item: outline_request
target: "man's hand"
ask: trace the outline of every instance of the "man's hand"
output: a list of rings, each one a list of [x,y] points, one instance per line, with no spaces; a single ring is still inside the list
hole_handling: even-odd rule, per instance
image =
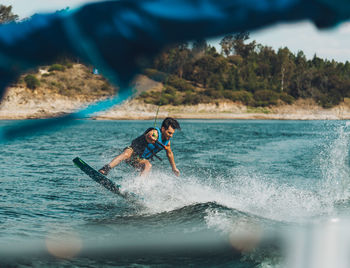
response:
[[[180,176],[180,171],[176,168],[174,168],[173,171],[176,176]]]
[[[149,131],[148,133],[146,133],[145,137],[147,142],[153,144],[157,141],[158,137],[158,133],[157,130],[153,130]]]

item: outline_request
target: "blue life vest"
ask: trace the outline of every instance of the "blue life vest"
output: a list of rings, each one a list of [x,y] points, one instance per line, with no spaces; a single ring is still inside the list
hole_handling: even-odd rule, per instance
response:
[[[153,144],[149,143],[148,142],[147,146],[144,151],[141,157],[141,158],[148,159],[152,158],[152,156],[156,154],[163,149],[164,149],[162,146],[156,143]],[[156,127],[155,129],[157,130],[158,134],[158,142],[166,146],[169,144],[169,140],[167,140],[163,142],[162,139],[162,134],[159,128]]]

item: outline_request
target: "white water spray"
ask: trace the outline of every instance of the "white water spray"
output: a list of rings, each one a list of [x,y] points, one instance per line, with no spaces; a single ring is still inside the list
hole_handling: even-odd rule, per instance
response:
[[[321,155],[320,163],[323,177],[320,187],[320,193],[324,201],[331,203],[350,198],[350,179],[349,156],[350,132],[349,125],[350,127],[350,122],[347,122],[345,126],[341,126],[337,131],[337,137],[326,149]]]

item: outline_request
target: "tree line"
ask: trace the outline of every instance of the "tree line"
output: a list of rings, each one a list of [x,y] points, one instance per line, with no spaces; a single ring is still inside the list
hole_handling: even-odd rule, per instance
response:
[[[332,107],[343,101],[345,97],[350,97],[350,65],[348,61],[344,63],[322,59],[314,55],[313,59],[307,60],[302,50],[294,54],[286,47],[275,50],[268,46],[258,44],[254,41],[249,41],[249,32],[226,35],[220,42],[221,49],[220,54],[214,46],[209,45],[205,40],[198,40],[192,43],[182,43],[166,49],[155,58],[149,68],[144,71],[146,75],[165,84],[163,92],[148,92],[142,94],[141,98],[148,102],[158,104],[193,104],[210,102],[220,99],[228,99],[252,106],[269,106],[284,103],[290,104],[299,99],[311,98],[318,104],[326,108]]]
[[[157,104],[174,104],[172,105],[207,103],[223,99],[237,101],[250,106],[268,106],[283,103],[291,104],[298,99],[313,99],[318,104],[326,108],[330,108],[342,102],[345,98],[350,97],[350,65],[348,61],[344,63],[322,59],[314,55],[313,59],[307,60],[302,50],[294,54],[286,47],[275,50],[268,46],[262,45],[250,40],[248,32],[225,35],[220,42],[221,52],[217,51],[215,47],[208,44],[206,40],[199,40],[189,43],[185,42],[177,44],[162,51],[149,65],[144,71],[146,75],[165,84],[162,91],[143,92],[140,97],[146,102]],[[18,20],[18,15],[12,13],[12,6],[5,6],[0,4],[0,24]],[[74,62],[80,59],[70,59]]]

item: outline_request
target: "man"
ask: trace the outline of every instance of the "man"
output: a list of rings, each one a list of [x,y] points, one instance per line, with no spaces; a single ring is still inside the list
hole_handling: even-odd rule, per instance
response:
[[[141,176],[147,175],[150,171],[152,166],[149,160],[155,157],[159,158],[156,154],[163,149],[166,151],[166,154],[173,171],[176,176],[180,176],[180,172],[177,168],[175,162],[173,153],[170,146],[170,141],[176,129],[181,129],[179,124],[177,120],[172,118],[168,117],[162,123],[161,129],[157,128],[150,128],[145,131],[144,134],[133,140],[130,146],[126,147],[122,153],[114,158],[110,163],[102,167],[99,172],[105,175],[107,175],[110,170],[119,164],[124,161],[131,165],[135,168],[141,170]]]

